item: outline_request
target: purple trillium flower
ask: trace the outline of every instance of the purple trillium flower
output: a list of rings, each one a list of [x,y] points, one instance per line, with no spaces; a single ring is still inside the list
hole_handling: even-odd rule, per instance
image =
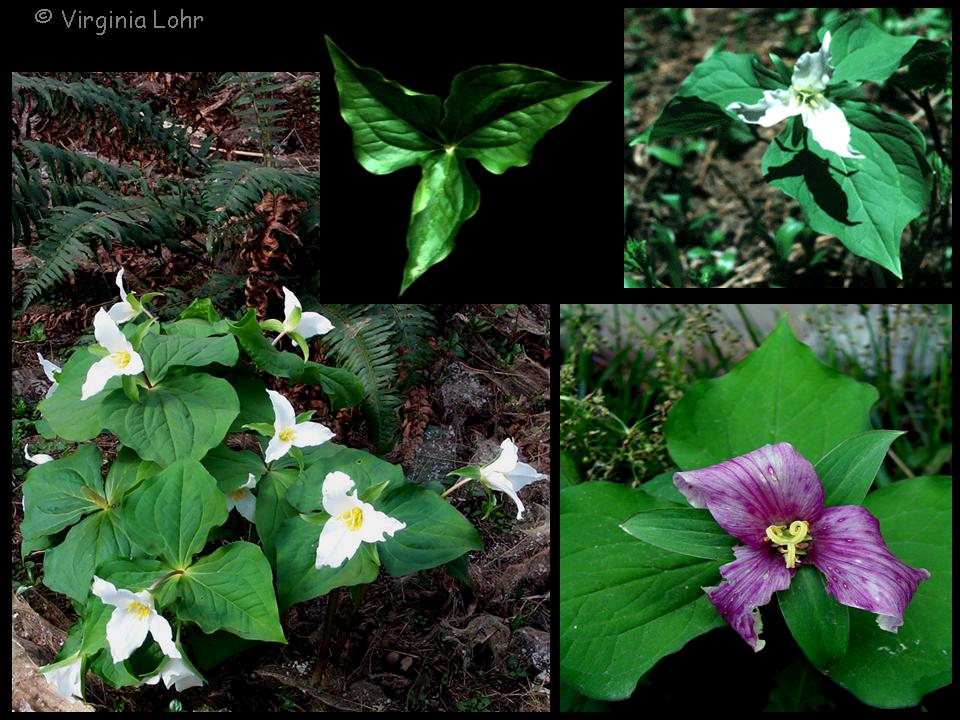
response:
[[[920,583],[931,575],[927,570],[908,567],[892,555],[881,537],[878,520],[863,507],[850,505],[824,508],[824,492],[813,465],[787,443],[777,443],[703,469],[674,473],[674,484],[695,508],[707,508],[722,528],[745,544],[733,548],[736,560],[719,568],[725,583],[703,589],[724,619],[758,652],[766,642],[757,636],[762,629],[758,607],[768,604],[774,592],[788,588],[797,566],[803,563],[815,565],[827,578],[826,591],[842,604],[876,613],[879,627],[894,633],[903,622],[903,613]]]

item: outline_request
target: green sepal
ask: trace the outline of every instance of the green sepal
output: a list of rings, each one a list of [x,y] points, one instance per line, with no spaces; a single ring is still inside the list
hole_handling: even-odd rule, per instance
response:
[[[274,426],[268,423],[262,423],[256,422],[242,425],[242,429],[248,429],[258,433],[264,436],[271,437],[275,434],[275,430]]]
[[[301,351],[305,362],[309,360],[309,350],[305,339],[301,334],[291,331],[286,335],[296,343]]]
[[[130,375],[123,375],[121,378],[123,393],[134,403],[139,404],[140,400],[139,395],[139,387],[136,376]]]
[[[470,465],[449,472],[446,476],[456,476],[465,478],[469,478],[477,480],[481,480],[481,467],[474,465]]]
[[[283,327],[292,329],[299,326],[302,316],[302,310],[300,307],[294,306],[290,316],[284,320]]]
[[[106,348],[98,344],[94,343],[86,346],[87,350],[92,354],[98,357],[102,358],[106,357],[111,353]]]
[[[275,319],[268,319],[258,323],[262,330],[279,333],[284,333],[282,321]]]
[[[310,421],[313,416],[315,412],[314,408],[301,413],[296,415],[295,422],[298,424]]]
[[[288,452],[296,461],[299,467],[301,474],[304,470],[304,458],[302,450],[299,447],[291,446]]]

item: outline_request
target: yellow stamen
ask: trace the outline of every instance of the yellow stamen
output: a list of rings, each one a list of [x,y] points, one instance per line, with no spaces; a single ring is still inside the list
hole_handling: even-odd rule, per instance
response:
[[[772,525],[765,529],[766,539],[778,546],[778,550],[785,555],[786,568],[794,568],[798,564],[797,556],[805,554],[812,538],[809,534],[809,522],[797,520],[791,523],[788,529],[781,525]],[[802,543],[802,547],[797,547]]]
[[[122,369],[126,367],[129,363],[131,359],[131,354],[127,351],[119,351],[112,354],[111,356],[118,367]]]
[[[143,620],[148,617],[151,611],[149,607],[136,600],[131,602],[128,608],[128,612],[135,614],[138,620]]]
[[[294,428],[284,428],[279,434],[279,439],[284,442],[289,442],[293,440],[294,436]]]
[[[359,530],[362,525],[363,519],[363,513],[361,507],[352,507],[349,511],[342,513],[339,517],[340,519],[345,521],[349,529],[353,531]]]
[[[235,501],[241,499],[245,495],[246,489],[242,487],[235,490],[230,493],[230,497]]]

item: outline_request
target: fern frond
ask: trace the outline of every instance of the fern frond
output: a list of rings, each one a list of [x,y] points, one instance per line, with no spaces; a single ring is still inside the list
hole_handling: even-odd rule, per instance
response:
[[[28,94],[36,100],[36,112],[47,112],[54,114],[68,112],[81,115],[91,115],[101,110],[112,113],[118,120],[118,126],[122,132],[137,139],[144,145],[163,151],[167,160],[180,168],[193,172],[208,163],[192,148],[184,129],[169,119],[166,113],[155,114],[149,104],[128,97],[113,89],[100,86],[92,80],[86,79],[80,82],[66,82],[53,78],[38,76],[25,76],[14,73],[12,77],[13,98],[23,108]]]
[[[177,198],[140,197],[127,197],[111,195],[92,187],[86,190],[94,199],[81,202],[75,206],[58,206],[51,209],[49,215],[42,220],[39,231],[42,239],[31,249],[38,263],[26,271],[32,275],[25,283],[23,307],[25,307],[39,295],[73,275],[78,257],[92,258],[97,244],[102,243],[108,247],[115,241],[143,246],[153,245],[178,235],[178,213],[181,209],[175,204],[164,205],[165,199],[177,203]]]
[[[243,216],[262,200],[265,193],[271,192],[275,195],[286,194],[302,200],[311,200],[319,194],[319,179],[312,175],[286,172],[252,163],[219,161],[212,164],[210,171],[202,177],[202,202],[207,211],[207,223],[212,228],[218,228],[231,218]]]
[[[368,314],[368,306],[319,305],[317,310],[330,320],[334,327],[332,331],[322,336],[321,341],[341,366],[357,374],[367,393],[361,405],[378,453],[385,454],[392,449],[399,428],[398,409],[402,401],[397,392],[397,374],[393,324],[388,317]]]
[[[409,369],[414,371],[424,368],[434,357],[434,351],[427,341],[437,335],[437,321],[435,315],[425,305],[402,303],[397,304],[374,305],[371,309],[374,313],[389,319],[395,328],[394,344],[405,351],[400,357],[400,362]],[[412,372],[411,378],[416,379]]]
[[[260,72],[258,73],[226,73],[219,80],[220,85],[234,85],[239,88],[240,94],[233,104],[243,130],[255,139],[268,165],[272,165],[274,149],[280,142],[284,130],[276,124],[290,110],[282,109],[285,100],[270,97],[270,93],[285,87],[285,84],[274,82],[275,73]]]

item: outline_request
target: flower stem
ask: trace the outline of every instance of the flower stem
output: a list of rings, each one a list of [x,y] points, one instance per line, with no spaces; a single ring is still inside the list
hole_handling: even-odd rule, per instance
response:
[[[455,490],[467,483],[471,481],[474,478],[463,478],[458,482],[453,485],[442,493],[440,497],[445,497],[451,493]]]

